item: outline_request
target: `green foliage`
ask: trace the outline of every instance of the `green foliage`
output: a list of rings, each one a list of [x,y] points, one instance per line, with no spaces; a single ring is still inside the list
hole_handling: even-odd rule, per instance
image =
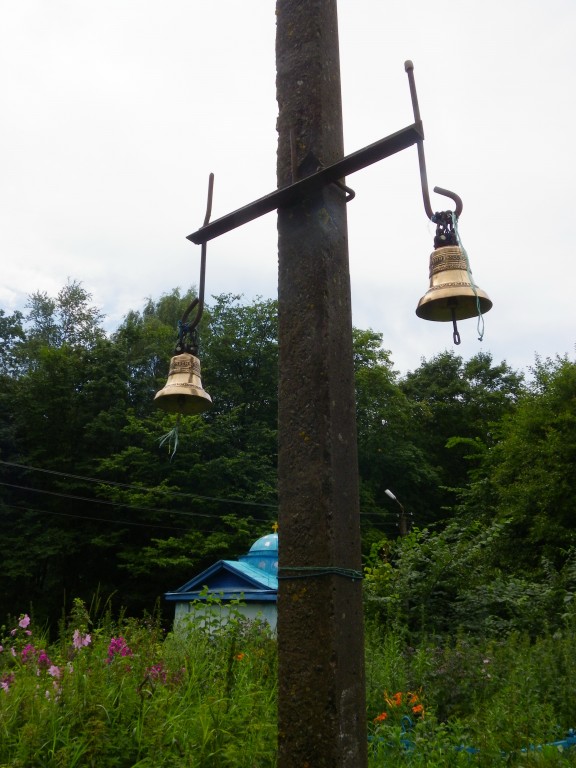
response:
[[[384,530],[389,536],[397,533],[397,508],[392,509],[384,491],[392,486],[395,493],[418,520],[426,519],[429,513],[426,502],[427,490],[439,484],[439,476],[413,439],[418,416],[418,407],[411,403],[398,384],[388,352],[382,349],[382,336],[373,332],[353,329],[353,342],[355,371],[361,511],[363,518],[363,539],[368,550],[370,540],[377,540]]]
[[[543,559],[540,572],[529,573],[509,567],[505,570],[492,560],[495,553],[507,546],[510,524],[493,520],[490,525],[477,522],[462,529],[456,520],[441,531],[417,530],[392,542],[384,540],[374,544],[365,569],[365,586],[366,608],[370,619],[402,632],[413,641],[425,637],[455,636],[461,630],[477,637],[491,638],[519,630],[535,638],[545,631],[559,631],[571,614],[576,586],[576,553],[571,552],[560,569]]]
[[[0,314],[1,387],[0,394],[0,554],[3,564],[0,597],[3,612],[19,610],[22,594],[53,627],[71,593],[89,600],[98,589],[137,612],[218,558],[239,556],[276,520],[277,386],[277,302],[260,300],[247,304],[235,295],[218,295],[207,305],[199,331],[203,382],[215,405],[204,415],[180,420],[178,449],[174,455],[159,440],[174,427],[174,418],[154,408],[153,396],[165,383],[180,318],[196,292],[175,290],[128,313],[115,333],[107,339],[89,293],[70,280],[54,298],[39,292],[30,297],[27,316]],[[388,622],[411,638],[480,631],[488,637],[519,630],[536,637],[542,628],[558,629],[571,609],[576,585],[576,544],[572,522],[576,450],[576,376],[574,364],[564,359],[536,361],[532,382],[481,353],[466,361],[449,352],[440,354],[403,378],[395,371],[378,332],[353,329],[359,447],[360,499],[368,613],[375,620]],[[416,528],[410,536],[398,541],[398,505],[384,493],[389,487],[397,496]]]
[[[60,636],[51,645],[24,613],[0,631],[0,737],[0,765],[15,768],[109,768],[160,768],[176,766],[274,767],[276,758],[276,641],[263,624],[246,622],[235,604],[229,607],[222,621],[224,605],[212,597],[208,615],[203,604],[174,633],[164,634],[156,616],[114,619],[108,610],[92,613],[76,598],[70,616],[62,621]],[[464,635],[438,642],[424,641],[413,647],[398,633],[370,623],[367,634],[367,707],[370,768],[385,765],[449,768],[460,765],[557,766],[576,766],[576,750],[560,751],[550,743],[564,739],[575,718],[576,663],[574,659],[574,623],[567,622],[563,632],[553,636],[545,632],[535,641],[521,632],[484,642]]]
[[[371,725],[371,766],[387,765],[434,766],[474,765],[555,766],[576,764],[576,751],[561,751],[547,744],[564,739],[576,716],[572,691],[576,679],[570,628],[555,636],[545,633],[535,642],[523,633],[513,633],[505,639],[482,641],[463,635],[437,643],[424,640],[415,647],[406,643],[401,635],[369,624],[367,650],[368,716]]]
[[[498,518],[511,520],[511,535],[517,547],[518,540],[523,542],[522,558],[527,568],[539,567],[542,555],[559,566],[564,562],[567,554],[576,544],[573,521],[575,488],[576,442],[576,365],[563,358],[543,365],[540,361],[535,369],[536,377],[532,390],[523,396],[514,414],[503,422],[499,443],[492,453],[488,466],[492,482],[496,488],[496,506]]]
[[[454,506],[454,490],[467,486],[470,464],[467,451],[460,448],[466,445],[461,442],[454,442],[453,438],[462,438],[490,445],[494,444],[496,424],[507,414],[513,411],[522,389],[522,375],[515,372],[504,362],[495,366],[489,353],[479,353],[466,362],[452,352],[444,352],[428,361],[424,361],[418,369],[408,374],[401,383],[402,390],[411,401],[419,406],[412,438],[423,454],[429,457],[437,472],[438,486],[428,488],[428,497],[433,513],[419,520],[420,524],[427,524],[443,518],[442,510]]]
[[[104,767],[221,766],[241,768],[248,765],[274,766],[276,653],[275,642],[263,625],[247,625],[234,618],[216,636],[190,625],[185,633],[164,637],[156,618],[112,620],[109,614],[95,627],[81,601],[75,601],[74,609],[58,643],[48,648],[36,634],[32,623],[26,629],[17,625],[16,636],[8,635],[16,654],[0,652],[1,678],[4,688],[0,697],[0,764],[24,768]],[[30,632],[23,647],[18,634]]]

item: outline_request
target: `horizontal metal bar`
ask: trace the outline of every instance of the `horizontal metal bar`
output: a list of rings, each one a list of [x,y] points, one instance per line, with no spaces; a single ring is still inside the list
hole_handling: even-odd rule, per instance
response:
[[[423,139],[422,125],[420,121],[409,126],[345,157],[333,164],[284,188],[275,191],[245,206],[210,223],[186,237],[195,244],[202,244],[276,209],[289,206],[301,200],[303,196],[341,179],[348,175],[405,149]]]

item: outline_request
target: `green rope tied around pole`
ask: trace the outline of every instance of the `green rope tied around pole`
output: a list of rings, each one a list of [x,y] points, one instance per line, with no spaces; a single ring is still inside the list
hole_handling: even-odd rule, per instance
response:
[[[299,579],[313,577],[319,577],[329,575],[336,575],[356,581],[364,579],[361,571],[336,566],[332,567],[318,566],[300,566],[298,567],[283,567],[279,569],[278,579]],[[292,572],[285,575],[283,572]]]
[[[484,321],[481,309],[479,297],[476,288],[472,275],[470,264],[467,252],[462,242],[458,228],[458,220],[453,211],[451,213],[454,232],[459,246],[461,249],[465,259],[467,275],[476,299],[476,303],[478,315],[477,328],[479,342],[483,340],[484,330]]]

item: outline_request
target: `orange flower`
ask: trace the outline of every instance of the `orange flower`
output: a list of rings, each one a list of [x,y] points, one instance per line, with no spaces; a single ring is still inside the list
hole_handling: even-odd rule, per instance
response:
[[[417,704],[412,707],[412,712],[417,715],[422,714],[424,713],[424,709],[422,704]]]
[[[374,718],[374,722],[376,723],[383,722],[387,717],[388,716],[386,712],[383,712],[378,715],[378,716]]]
[[[243,653],[238,653],[234,658],[239,661],[243,660],[245,658],[245,654]]]

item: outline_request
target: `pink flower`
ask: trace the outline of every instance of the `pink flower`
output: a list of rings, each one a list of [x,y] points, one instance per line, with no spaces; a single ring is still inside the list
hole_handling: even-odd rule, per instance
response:
[[[50,676],[56,678],[60,678],[61,676],[61,670],[58,666],[54,665],[51,665],[48,669],[47,671]]]
[[[45,651],[46,650],[41,650],[38,656],[38,666],[46,668],[51,666],[51,662]]]
[[[74,648],[79,649],[86,646],[90,645],[91,641],[91,635],[87,634],[83,635],[77,628],[73,635],[73,642]]]
[[[131,656],[133,655],[131,650],[128,646],[125,639],[121,636],[117,638],[113,637],[109,643],[108,652],[108,656],[107,663],[110,663],[113,659],[115,655],[119,655],[122,657]]]
[[[28,614],[24,614],[21,618],[19,622],[19,627],[26,629],[29,625],[31,620]]]
[[[37,652],[35,648],[32,644],[28,644],[22,649],[21,653],[21,657],[23,661],[27,661],[30,656],[35,656],[33,655]]]
[[[148,674],[151,680],[166,683],[167,679],[166,671],[164,669],[162,662],[154,665],[147,670],[147,674]]]
[[[10,674],[4,676],[0,681],[0,686],[6,693],[9,691],[10,685],[14,682],[15,678],[15,674]]]

